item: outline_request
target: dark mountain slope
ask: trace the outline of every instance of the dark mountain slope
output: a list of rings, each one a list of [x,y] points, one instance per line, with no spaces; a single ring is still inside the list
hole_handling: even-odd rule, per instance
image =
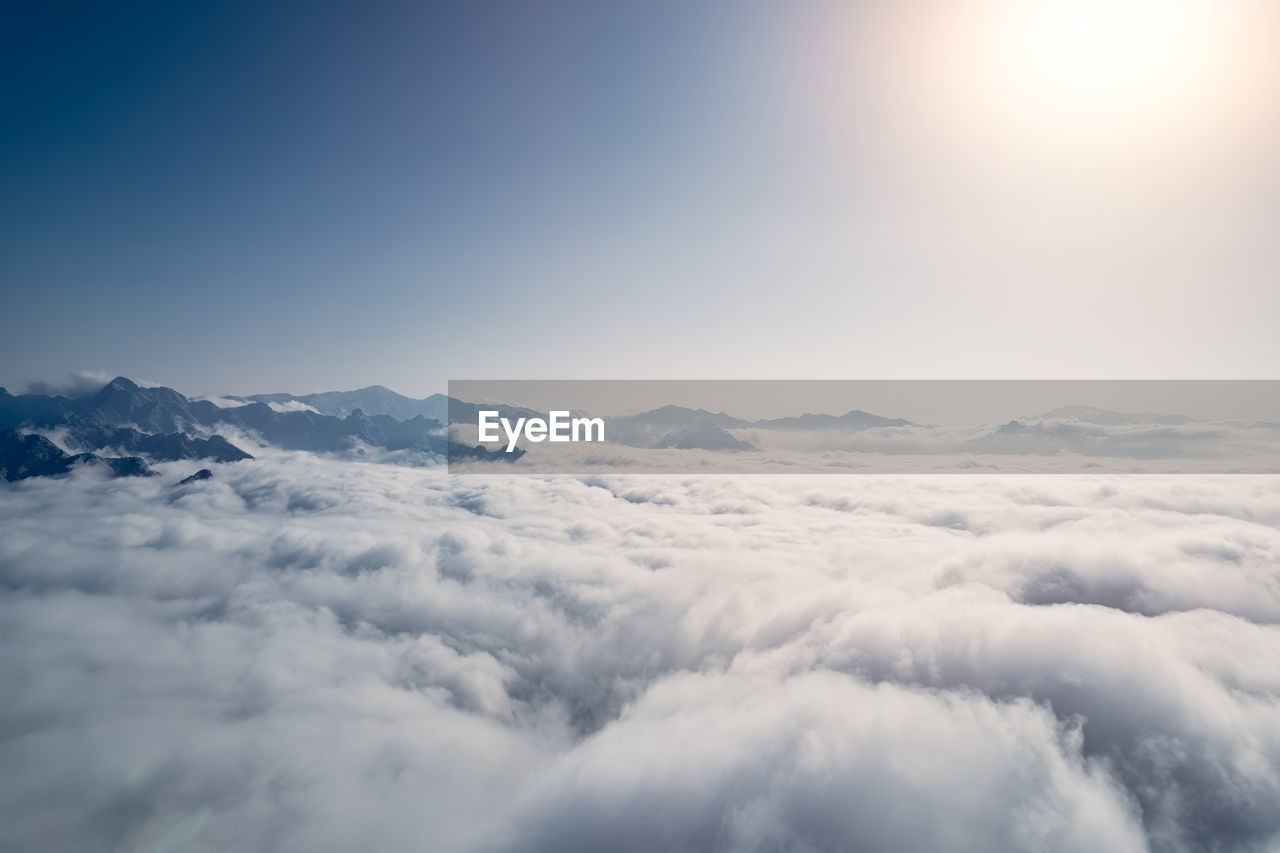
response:
[[[167,460],[208,458],[226,462],[252,457],[220,436],[197,437],[212,430],[231,428],[259,433],[267,443],[287,449],[329,452],[346,450],[361,444],[393,450],[413,449],[443,454],[448,446],[442,422],[416,415],[404,420],[382,414],[367,416],[360,408],[341,418],[307,411],[278,412],[262,401],[232,408],[222,408],[208,401],[192,401],[173,389],[162,387],[143,388],[125,377],[117,377],[96,392],[78,398],[50,397],[42,395],[11,395],[0,389],[0,423],[7,427],[68,428],[72,440],[89,449],[117,447]]]
[[[7,482],[42,476],[57,476],[67,474],[75,467],[85,465],[103,465],[117,476],[152,476],[156,474],[138,457],[106,458],[89,453],[69,455],[43,436],[32,434],[22,434],[10,429],[0,430],[0,474]]]
[[[72,443],[85,448],[95,450],[105,448],[135,454],[143,454],[155,460],[168,461],[207,459],[222,462],[231,462],[254,458],[218,434],[207,438],[194,438],[181,433],[148,434],[129,427],[111,427],[88,424],[70,427],[69,435]]]

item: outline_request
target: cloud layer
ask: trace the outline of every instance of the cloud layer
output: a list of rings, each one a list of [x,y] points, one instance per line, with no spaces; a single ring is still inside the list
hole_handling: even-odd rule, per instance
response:
[[[1102,851],[1271,850],[1280,834],[1280,483],[1269,477],[1107,477],[483,478],[281,452],[215,469],[214,479],[176,487],[183,464],[157,465],[167,476],[142,481],[98,479],[90,473],[0,487],[0,676],[8,688],[0,712],[0,846],[9,849],[479,850]]]

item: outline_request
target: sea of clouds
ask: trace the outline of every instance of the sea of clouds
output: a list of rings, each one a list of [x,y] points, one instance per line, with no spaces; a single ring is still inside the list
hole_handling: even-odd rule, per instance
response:
[[[161,478],[108,480],[91,471],[0,486],[0,848],[8,850],[535,851],[1275,851],[1280,835],[1280,477],[1183,476],[450,477],[443,471],[254,449],[256,460],[213,467],[214,479],[177,486],[191,463],[160,464]]]

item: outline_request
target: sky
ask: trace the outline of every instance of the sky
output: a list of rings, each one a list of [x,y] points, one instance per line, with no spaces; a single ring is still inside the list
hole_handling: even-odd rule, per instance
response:
[[[1174,413],[1200,420],[1280,423],[1280,384],[1274,381],[954,380],[860,380],[780,380],[646,381],[465,380],[449,382],[449,396],[466,401],[498,400],[542,412],[561,409],[611,416],[641,413],[669,405],[720,412],[747,419],[793,417],[806,412],[842,415],[859,405],[871,412],[928,424],[972,425],[1038,417],[1064,406],[1088,406],[1105,410],[1155,415]],[[1158,419],[1137,423],[1161,423]]]
[[[1275,378],[1280,167],[1280,10],[1261,0],[912,1],[656,3],[571,2],[4,3],[0,45],[0,255],[5,331],[0,344],[0,383],[12,388],[85,370],[161,382],[193,394],[304,392],[379,384],[419,397],[465,378]]]

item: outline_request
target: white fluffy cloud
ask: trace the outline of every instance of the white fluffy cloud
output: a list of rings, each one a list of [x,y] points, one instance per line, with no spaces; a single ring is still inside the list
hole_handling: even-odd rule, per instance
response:
[[[190,466],[160,465],[164,478],[35,480],[0,487],[0,672],[7,698],[0,706],[0,846],[7,849],[536,850],[1271,850],[1280,834],[1280,491],[1275,477],[451,478],[440,472],[268,451],[255,461],[216,466],[214,479],[176,487]]]
[[[115,375],[102,370],[81,370],[70,374],[62,381],[30,381],[21,389],[23,393],[55,395],[80,396],[96,392],[113,379]],[[135,379],[135,383],[142,387],[148,388],[159,387],[161,383],[145,379]]]

